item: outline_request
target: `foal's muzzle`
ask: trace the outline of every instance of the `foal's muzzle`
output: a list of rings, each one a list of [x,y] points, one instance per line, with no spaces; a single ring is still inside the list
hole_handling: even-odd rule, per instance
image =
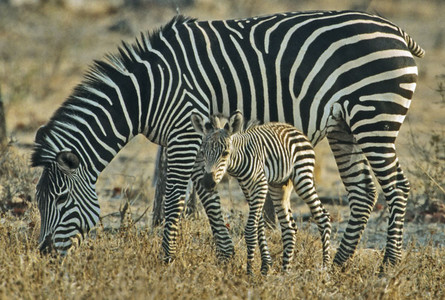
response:
[[[212,191],[214,190],[216,186],[216,182],[214,181],[212,173],[204,173],[204,175],[202,179],[201,178],[201,183],[203,187],[207,190]]]

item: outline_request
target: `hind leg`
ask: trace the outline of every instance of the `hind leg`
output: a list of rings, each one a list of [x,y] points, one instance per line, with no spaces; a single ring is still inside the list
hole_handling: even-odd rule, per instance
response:
[[[287,272],[289,268],[289,264],[293,257],[296,239],[296,236],[295,236],[297,228],[291,212],[289,199],[292,188],[292,184],[288,184],[284,185],[273,185],[269,184],[269,194],[273,202],[274,207],[280,226],[282,234],[283,253],[282,270],[283,272]]]
[[[394,151],[392,157],[379,158],[373,157],[373,154],[366,152],[368,158],[376,176],[383,190],[389,209],[389,215],[386,246],[383,262],[383,264],[390,263],[394,265],[401,261],[402,254],[403,229],[407,202],[410,189],[410,183],[404,175]]]
[[[352,134],[346,124],[340,121],[334,126],[330,127],[327,137],[339,170],[341,178],[347,191],[350,209],[350,213],[349,220],[338,250],[334,258],[334,263],[341,265],[353,255],[364,230],[376,200],[376,188],[371,175],[371,171],[368,163],[360,148],[355,142]]]
[[[409,189],[409,184],[400,167],[396,154],[395,141],[402,123],[409,108],[411,99],[416,85],[417,70],[413,61],[411,67],[403,69],[401,65],[394,65],[398,70],[398,75],[381,74],[379,84],[364,86],[362,90],[357,90],[354,95],[349,95],[349,100],[334,105],[332,109],[332,117],[347,127],[352,134],[354,143],[363,152],[383,190],[389,209],[389,221],[384,259],[384,263],[397,263],[401,260],[402,239],[405,213]],[[371,195],[364,194],[361,200],[363,208],[363,215],[368,215],[375,201]],[[340,140],[341,148],[351,147],[341,142],[342,133],[338,139],[332,132],[330,141],[334,151],[341,152],[336,150],[335,142]],[[350,174],[350,178],[355,177],[354,172],[347,171],[354,165],[346,163],[346,172]],[[348,150],[350,154],[345,156],[354,157],[357,147]],[[362,168],[368,179],[369,167]],[[344,162],[340,154],[336,156],[337,162]],[[369,179],[356,183],[366,185]],[[375,194],[375,189],[373,185],[368,190]],[[362,159],[351,159],[357,161]]]
[[[258,245],[259,245],[262,264],[261,265],[261,274],[266,275],[272,264],[272,261],[265,234],[265,222],[263,216],[263,214],[261,213],[258,225]]]
[[[357,142],[365,154],[382,189],[389,208],[389,215],[386,246],[383,263],[385,264],[390,263],[394,265],[401,260],[402,252],[402,244],[404,220],[408,196],[410,189],[410,185],[399,164],[394,143],[396,138],[390,132],[389,136],[383,136],[372,134],[361,133]],[[360,131],[356,128],[355,131]]]

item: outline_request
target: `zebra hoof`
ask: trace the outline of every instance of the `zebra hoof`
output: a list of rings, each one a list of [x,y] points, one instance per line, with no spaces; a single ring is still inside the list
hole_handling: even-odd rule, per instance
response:
[[[262,275],[265,276],[266,276],[268,272],[272,265],[272,261],[264,261],[266,262],[262,262],[262,265],[260,270]]]
[[[217,247],[216,254],[216,255],[219,261],[224,263],[230,261],[234,256],[235,252],[233,247],[229,247],[229,249],[218,249]]]
[[[216,255],[219,262],[225,264],[232,260],[233,256],[234,258],[234,253],[226,254],[228,253],[223,253],[219,251],[218,251]]]
[[[174,257],[172,256],[164,256],[163,259],[162,258],[164,264],[169,264],[173,262],[174,261]]]

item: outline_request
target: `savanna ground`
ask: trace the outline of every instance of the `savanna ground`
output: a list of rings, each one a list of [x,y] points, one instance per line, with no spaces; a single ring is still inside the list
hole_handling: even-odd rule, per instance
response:
[[[6,108],[7,126],[10,144],[0,148],[0,295],[2,299],[23,298],[95,299],[146,298],[218,299],[331,298],[436,299],[445,298],[444,229],[445,215],[445,94],[444,90],[445,78],[445,3],[441,1],[336,1],[332,0],[298,1],[209,0],[159,1],[155,0],[113,1],[26,1],[0,1],[0,91]],[[141,31],[153,30],[168,21],[176,12],[176,5],[182,14],[205,19],[237,18],[283,11],[319,9],[356,9],[379,13],[404,28],[427,52],[426,57],[418,60],[419,82],[409,114],[399,136],[397,145],[401,163],[412,184],[407,216],[403,260],[399,266],[388,269],[383,276],[378,273],[385,241],[387,216],[385,202],[379,199],[357,253],[344,269],[322,269],[321,264],[321,245],[313,223],[306,221],[307,208],[295,197],[292,202],[299,225],[295,257],[289,274],[280,273],[281,243],[279,230],[269,230],[268,237],[274,262],[270,275],[264,277],[259,274],[259,260],[254,277],[245,275],[245,247],[242,234],[246,215],[246,204],[233,180],[221,187],[224,213],[236,247],[235,258],[224,265],[216,259],[210,228],[201,207],[198,217],[183,220],[180,224],[178,258],[168,266],[160,260],[162,228],[152,228],[151,222],[154,188],[151,184],[157,146],[137,137],[122,151],[102,174],[97,184],[102,220],[88,240],[64,259],[41,256],[37,251],[40,217],[33,197],[40,170],[29,169],[30,148],[37,128],[45,122],[81,79],[91,61],[114,51],[121,40],[130,41]],[[326,206],[333,217],[333,247],[337,248],[348,217],[348,209],[343,204],[344,191],[328,148],[323,143],[317,147],[317,182],[320,195],[339,203]]]

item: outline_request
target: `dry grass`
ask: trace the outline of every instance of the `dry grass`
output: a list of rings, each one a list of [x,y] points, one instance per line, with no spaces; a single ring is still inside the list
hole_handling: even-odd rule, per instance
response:
[[[27,203],[27,209],[18,211],[12,209],[3,211],[0,218],[0,291],[0,299],[206,299],[279,299],[283,298],[298,299],[302,298],[335,299],[404,299],[408,298],[437,299],[445,297],[445,291],[442,285],[445,280],[445,249],[430,243],[419,244],[414,241],[406,246],[402,263],[397,267],[388,269],[383,276],[378,272],[382,258],[381,251],[360,248],[352,260],[342,269],[337,267],[322,269],[321,246],[318,235],[309,229],[313,225],[304,223],[297,234],[296,255],[288,275],[280,272],[281,256],[281,236],[277,230],[267,233],[274,264],[269,276],[260,276],[260,260],[256,258],[255,276],[250,277],[245,274],[246,251],[242,233],[246,215],[235,207],[231,213],[230,230],[235,243],[236,253],[233,259],[226,263],[219,262],[216,257],[211,233],[206,216],[196,219],[183,219],[180,223],[177,260],[170,264],[163,264],[161,257],[161,243],[162,229],[142,226],[137,217],[136,209],[126,218],[122,218],[117,209],[114,222],[107,217],[108,226],[100,224],[92,233],[89,239],[65,258],[40,255],[37,249],[39,214],[35,203]],[[10,176],[10,182],[3,179],[3,190],[21,187],[14,195],[27,195],[34,185],[37,172],[28,168],[26,160],[11,147],[2,149],[2,163],[0,167],[0,174]],[[120,201],[127,200],[135,206],[145,206],[147,202],[141,199],[140,182],[124,191],[116,191]],[[9,194],[3,193],[1,200],[4,204]]]
[[[207,219],[182,220],[180,230],[178,256],[174,262],[166,266],[159,257],[161,240],[160,230],[138,229],[132,225],[119,230],[105,231],[100,227],[94,232],[93,237],[64,259],[40,256],[36,248],[37,231],[35,224],[39,214],[34,207],[19,220],[5,214],[0,221],[0,258],[2,262],[0,276],[0,298],[5,299],[17,298],[26,299],[42,298],[49,299],[171,299],[258,299],[307,298],[330,299],[404,299],[408,298],[439,299],[445,297],[442,285],[445,280],[444,250],[428,245],[420,247],[409,247],[401,265],[387,271],[386,275],[378,276],[378,270],[381,254],[372,250],[360,250],[346,269],[321,269],[321,245],[317,237],[300,231],[297,237],[296,257],[288,274],[281,274],[279,265],[281,253],[280,236],[277,231],[268,232],[269,242],[274,260],[274,265],[270,275],[264,277],[260,275],[258,261],[255,275],[251,278],[245,274],[245,247],[241,236],[232,232],[236,246],[236,256],[229,262],[223,265],[216,260]]]
[[[10,8],[0,4],[0,83],[6,108],[8,133],[19,142],[0,150],[0,299],[123,299],[151,298],[216,299],[277,299],[281,298],[360,299],[445,299],[444,227],[439,224],[406,223],[403,263],[379,278],[378,272],[386,231],[385,214],[373,213],[362,243],[353,259],[345,269],[321,269],[321,245],[312,225],[303,223],[298,234],[297,252],[289,274],[280,274],[281,241],[279,232],[272,231],[267,234],[275,264],[269,276],[261,277],[258,260],[255,276],[249,278],[245,273],[245,247],[242,234],[245,220],[245,204],[240,194],[223,195],[224,216],[230,215],[229,222],[236,249],[236,256],[225,265],[217,261],[208,221],[204,215],[196,220],[182,220],[180,229],[178,257],[172,264],[165,265],[160,258],[162,229],[151,229],[149,213],[134,224],[148,207],[150,212],[153,189],[150,184],[156,148],[142,139],[136,139],[120,153],[101,176],[97,185],[104,224],[96,228],[89,240],[63,260],[39,255],[37,248],[40,218],[34,200],[34,190],[39,171],[29,169],[29,146],[37,128],[46,121],[79,81],[88,64],[115,49],[120,40],[131,41],[138,32],[156,28],[170,19],[176,12],[172,5],[159,5],[162,1],[146,0],[147,5],[137,9],[95,10],[93,15],[85,11],[74,11],[58,6],[62,1],[43,1],[43,6]],[[420,2],[415,0],[393,1],[319,0],[311,1],[195,0],[193,6],[181,7],[181,13],[202,19],[235,18],[281,11],[316,9],[358,9],[381,13],[403,27],[427,52],[427,56],[419,61],[419,83],[406,125],[402,129],[398,141],[400,159],[413,185],[410,208],[416,221],[430,198],[444,203],[443,158],[445,107],[443,97],[445,51],[443,41],[443,1]],[[330,151],[323,145],[316,147],[320,195],[335,196],[344,194]],[[337,247],[347,214],[347,208],[335,206],[328,209],[337,220],[334,224],[333,245]],[[109,27],[123,20],[131,26],[123,32],[110,31]],[[121,219],[120,212],[128,199],[130,205],[130,218]],[[297,213],[303,211],[295,204]],[[431,136],[431,127],[437,135]]]
[[[210,230],[206,217],[195,219],[183,219],[180,223],[177,260],[170,264],[163,264],[161,257],[161,228],[149,228],[136,221],[138,213],[129,214],[127,218],[121,218],[118,210],[113,222],[106,226],[100,224],[92,233],[89,239],[65,258],[40,255],[37,249],[39,214],[35,204],[31,203],[22,211],[6,210],[0,216],[0,283],[0,299],[188,299],[299,299],[303,298],[334,299],[440,299],[445,297],[443,286],[445,279],[445,249],[429,243],[418,244],[414,241],[406,246],[402,263],[396,267],[388,269],[384,275],[378,273],[382,256],[380,251],[360,248],[352,260],[342,269],[337,267],[322,269],[321,246],[318,235],[310,230],[311,224],[304,223],[297,234],[296,255],[288,275],[280,272],[281,256],[281,237],[278,231],[269,231],[267,235],[274,264],[269,276],[260,276],[260,260],[256,258],[255,276],[250,277],[245,274],[246,251],[242,233],[246,217],[241,210],[235,208],[231,213],[230,230],[235,243],[236,253],[233,259],[225,264],[217,260]],[[21,187],[20,195],[28,193],[37,174],[28,168],[26,160],[10,148],[4,148],[0,174],[8,174],[12,177],[9,186]],[[120,200],[127,200],[135,206],[142,206],[139,183],[121,193]],[[3,194],[2,201],[8,197]]]

